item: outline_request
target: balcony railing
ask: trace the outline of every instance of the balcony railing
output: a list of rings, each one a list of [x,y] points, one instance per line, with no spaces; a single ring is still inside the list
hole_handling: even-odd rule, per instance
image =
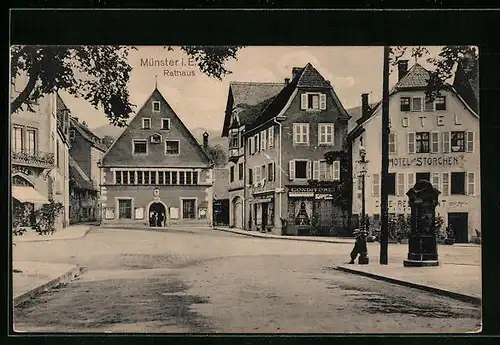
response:
[[[38,151],[29,151],[25,150],[19,151],[12,150],[11,155],[13,164],[27,165],[31,166],[46,167],[50,167],[54,166],[54,154],[46,152]]]

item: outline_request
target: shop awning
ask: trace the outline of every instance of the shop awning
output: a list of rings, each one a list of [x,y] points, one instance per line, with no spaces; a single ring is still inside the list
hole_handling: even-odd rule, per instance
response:
[[[45,204],[49,203],[48,199],[46,198],[32,187],[30,186],[18,186],[14,185],[12,188],[12,197],[21,202],[22,203],[26,202],[40,204]]]
[[[254,203],[267,203],[272,201],[272,199],[270,198],[264,198],[260,199],[255,199],[251,202]]]

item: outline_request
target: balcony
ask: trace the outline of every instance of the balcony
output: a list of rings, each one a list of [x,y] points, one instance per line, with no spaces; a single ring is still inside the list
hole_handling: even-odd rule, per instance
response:
[[[54,154],[46,152],[38,151],[28,151],[24,150],[20,151],[15,151],[11,151],[12,164],[22,165],[36,167],[45,168],[49,168],[54,166]]]
[[[244,149],[235,147],[233,148],[230,147],[229,149],[228,160],[235,163],[238,161],[239,157],[243,156]]]

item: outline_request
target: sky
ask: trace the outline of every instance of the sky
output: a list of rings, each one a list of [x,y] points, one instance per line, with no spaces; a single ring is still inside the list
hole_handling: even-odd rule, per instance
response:
[[[362,93],[370,93],[370,102],[379,101],[382,93],[382,80],[383,46],[349,47],[307,46],[254,46],[241,49],[237,54],[237,60],[229,60],[225,66],[233,72],[220,80],[206,76],[196,67],[188,66],[188,56],[177,47],[173,47],[173,52],[158,46],[140,46],[129,54],[129,63],[132,68],[129,84],[131,103],[135,105],[134,112],[138,111],[154,90],[156,81],[160,91],[188,128],[204,128],[212,130],[221,130],[230,81],[283,82],[284,78],[290,78],[292,67],[303,67],[309,62],[329,81],[346,109],[360,106]],[[86,122],[90,128],[95,128],[109,123],[104,114],[96,110],[83,99],[76,99],[63,92],[62,96],[73,115]],[[186,66],[172,67],[161,67],[141,66],[141,59],[184,60]],[[191,76],[165,76],[165,70],[174,71],[183,71]],[[426,47],[430,52],[429,57],[435,56],[441,47]],[[390,86],[397,82],[397,72],[391,73]],[[424,57],[417,61],[425,67],[429,67]],[[414,60],[410,60],[410,68],[414,64]]]

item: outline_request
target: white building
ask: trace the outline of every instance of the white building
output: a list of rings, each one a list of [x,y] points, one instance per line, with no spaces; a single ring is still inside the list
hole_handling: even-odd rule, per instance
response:
[[[475,229],[481,230],[479,113],[477,107],[477,89],[472,93],[468,92],[478,84],[471,85],[472,81],[467,81],[467,85],[456,82],[462,76],[463,70],[459,65],[455,77],[455,83],[442,92],[433,102],[426,102],[425,90],[429,72],[417,63],[408,71],[408,61],[400,61],[398,81],[390,93],[389,104],[390,129],[389,142],[389,216],[410,213],[406,192],[420,179],[427,179],[441,192],[435,214],[443,217],[445,226],[451,224],[455,232],[456,242],[468,242],[475,233]],[[361,181],[359,175],[359,149],[361,145],[366,149],[367,173],[365,182],[366,214],[374,217],[375,222],[380,216],[381,134],[381,121],[382,107],[380,102],[371,109],[368,102],[368,94],[362,96],[362,117],[357,121],[357,125],[349,135],[352,149],[353,185],[352,213],[359,216],[361,212]]]

